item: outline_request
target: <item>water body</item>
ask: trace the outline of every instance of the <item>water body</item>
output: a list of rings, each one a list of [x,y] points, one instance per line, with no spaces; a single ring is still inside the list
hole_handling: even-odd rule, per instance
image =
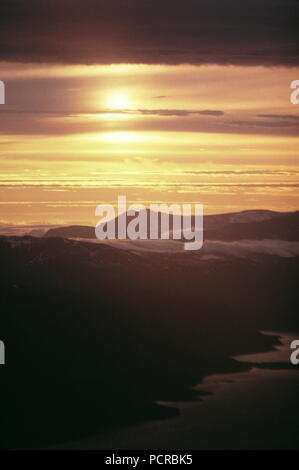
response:
[[[141,449],[188,450],[203,449],[207,450],[218,449],[242,450],[253,449],[299,449],[299,413],[298,408],[299,386],[299,366],[292,366],[289,361],[290,353],[290,344],[293,339],[299,339],[299,334],[276,332],[263,332],[264,334],[279,335],[280,343],[275,350],[263,353],[235,357],[236,360],[252,365],[248,371],[235,373],[212,375],[205,378],[205,380],[194,388],[208,393],[203,399],[186,402],[167,402],[162,405],[178,407],[181,415],[170,419],[147,422],[125,427],[121,429],[102,433],[84,440],[64,444],[54,447],[61,449],[101,449],[110,450]]]

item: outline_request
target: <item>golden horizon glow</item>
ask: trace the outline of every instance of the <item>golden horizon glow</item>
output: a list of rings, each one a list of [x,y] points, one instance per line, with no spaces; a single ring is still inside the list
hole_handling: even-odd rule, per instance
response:
[[[9,98],[1,110],[1,140],[0,153],[1,169],[0,188],[1,220],[15,223],[24,220],[31,222],[93,222],[94,203],[117,201],[117,194],[126,194],[131,203],[203,203],[207,214],[254,208],[288,211],[298,209],[299,133],[299,107],[290,104],[290,82],[299,75],[299,68],[273,67],[160,65],[61,66],[1,63],[1,79],[11,80]]]

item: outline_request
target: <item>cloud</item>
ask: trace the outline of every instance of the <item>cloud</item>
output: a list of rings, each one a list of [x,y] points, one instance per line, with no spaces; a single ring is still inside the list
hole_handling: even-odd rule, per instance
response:
[[[218,110],[194,110],[174,109],[141,109],[137,110],[126,110],[124,111],[120,110],[120,113],[127,114],[137,114],[135,113],[146,115],[172,116],[183,116],[196,115],[219,116],[223,116],[225,112]]]
[[[198,114],[202,115],[215,116],[220,116],[224,115],[224,112],[223,111],[215,110],[205,110],[201,111],[198,111]]]
[[[125,110],[112,110],[117,115],[133,115],[139,119],[115,120],[113,131],[130,132],[178,132],[250,135],[298,136],[299,124],[298,120],[276,119],[231,119],[232,113],[227,114],[218,110],[208,110],[164,109],[129,109]],[[3,109],[0,113],[0,135],[63,135],[110,132],[109,122],[104,119],[99,119],[98,115],[110,115],[111,111],[104,109],[84,112],[76,111],[34,111]]]
[[[126,0],[29,0],[2,0],[1,5],[0,32],[0,55],[2,60],[28,62],[76,63],[84,64],[131,63],[153,63],[176,64],[181,63],[204,64],[210,63],[252,65],[294,65],[299,63],[298,48],[297,21],[299,14],[299,3],[295,0],[210,0],[190,0],[186,2],[179,0],[158,0],[154,1]]]
[[[282,119],[299,121],[299,115],[280,114],[279,114],[259,114],[258,117],[269,119]]]
[[[243,240],[234,242],[214,241],[205,241],[202,249],[186,254],[198,260],[199,255],[202,260],[211,261],[230,257],[245,258],[250,256],[259,254],[277,256],[286,258],[299,256],[299,242],[294,242],[278,240]],[[94,243],[104,243],[117,248],[140,253],[153,252],[184,253],[184,245],[181,241],[167,240],[98,240]]]
[[[293,175],[297,176],[299,173],[297,170],[290,169],[282,170],[278,169],[272,170],[262,169],[252,170],[247,169],[243,170],[188,170],[184,170],[181,174],[202,175],[211,175],[216,176],[233,175],[237,176],[242,175],[262,175],[289,176]]]
[[[234,128],[236,132],[253,133],[270,134],[274,133],[277,135],[292,135],[297,136],[299,129],[299,119],[286,118],[285,115],[279,119],[277,114],[273,120],[273,115],[260,115],[260,117],[267,117],[267,119],[251,119],[235,120],[227,121],[227,126],[231,128],[232,133]]]
[[[202,260],[210,261],[221,258],[233,257],[242,258],[246,258],[251,255],[262,254],[267,255],[278,256],[284,258],[289,258],[299,255],[299,242],[291,242],[280,240],[244,240],[236,242],[205,241],[202,249],[197,251],[193,251],[191,256],[195,257],[200,256]],[[116,248],[137,252],[184,253],[184,244],[180,241],[168,240],[102,240],[96,243],[105,243]]]

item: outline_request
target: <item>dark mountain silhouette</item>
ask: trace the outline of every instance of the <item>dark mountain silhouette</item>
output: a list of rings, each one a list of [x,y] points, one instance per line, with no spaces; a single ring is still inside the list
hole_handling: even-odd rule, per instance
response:
[[[211,230],[207,230],[204,234],[205,239],[215,240],[230,240],[253,239],[257,240],[268,239],[288,240],[291,241],[299,240],[299,211],[290,214],[275,216],[274,218],[246,223],[233,223],[223,226],[221,230],[217,229]]]
[[[105,245],[58,238],[27,237],[0,237],[0,261],[5,268],[0,271],[0,326],[1,338],[7,346],[7,363],[0,371],[1,400],[6,405],[1,407],[1,444],[4,448],[33,446],[72,439],[139,420],[162,418],[177,414],[177,409],[155,405],[156,400],[180,401],[194,398],[198,394],[191,388],[209,374],[242,370],[251,367],[230,359],[237,354],[269,349],[275,342],[275,338],[266,337],[259,333],[259,329],[299,331],[297,286],[298,272],[298,257],[282,257],[256,253],[244,258],[229,255],[208,260],[199,253],[135,253]],[[297,437],[297,429],[287,429]]]
[[[211,215],[204,216],[204,232],[209,230],[208,237],[214,239],[220,236],[218,230],[223,230],[223,234],[227,229],[227,227],[234,226],[228,229],[229,236],[234,236],[234,239],[244,238],[242,235],[238,236],[238,230],[240,226],[240,233],[246,232],[246,227],[250,224],[264,222],[271,231],[271,220],[285,216],[278,212],[263,210],[251,210],[234,213]],[[67,226],[52,228],[47,231],[44,236],[49,237],[77,238],[96,239],[95,227],[87,226],[74,225],[72,226]],[[147,227],[147,235],[149,239],[150,234],[149,230],[152,211],[146,209]],[[175,220],[178,216],[169,214],[169,231],[172,232]],[[158,233],[160,238],[162,232],[161,227],[161,214],[159,211],[158,216]],[[119,219],[118,216],[115,220],[116,234],[118,230]],[[134,217],[136,216],[127,216],[127,226]],[[194,216],[191,217],[191,225],[194,229]],[[251,232],[254,236],[254,231],[252,227]],[[289,214],[291,219],[293,214]],[[259,230],[259,226],[257,226],[257,231]]]
[[[70,226],[65,226],[53,228],[49,229],[44,235],[44,237],[52,237],[73,238],[79,238],[94,239],[96,238],[95,233],[95,227],[89,226],[74,225]]]

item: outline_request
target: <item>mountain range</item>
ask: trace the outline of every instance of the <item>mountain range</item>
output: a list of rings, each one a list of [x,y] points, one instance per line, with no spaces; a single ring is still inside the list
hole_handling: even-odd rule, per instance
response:
[[[253,210],[227,214],[211,215],[205,215],[203,221],[203,231],[205,240],[219,240],[264,239],[299,240],[299,211],[291,213],[285,213],[263,210]],[[47,231],[43,236],[48,237],[79,238],[84,239],[96,239],[95,227],[89,226],[72,225],[52,228]],[[169,214],[169,237],[172,238],[172,232],[174,223],[174,219],[179,216]],[[147,209],[147,233],[148,239],[150,235],[149,231],[151,212]],[[159,213],[159,236],[161,236],[161,213]],[[127,225],[135,217],[127,216]],[[191,225],[194,230],[194,216],[191,217]],[[117,231],[119,218],[115,218],[115,225]]]
[[[4,448],[33,446],[75,439],[142,420],[154,420],[174,416],[179,412],[176,408],[156,403],[201,399],[201,393],[193,389],[205,376],[225,372],[248,370],[251,366],[232,359],[236,355],[268,350],[276,345],[276,338],[261,334],[260,330],[299,331],[298,312],[298,279],[299,255],[297,239],[298,214],[258,213],[233,214],[208,218],[210,228],[223,237],[230,231],[252,228],[252,240],[206,240],[203,249],[195,253],[141,250],[130,244],[120,249],[118,245],[68,239],[57,235],[53,237],[0,236],[0,257],[2,269],[0,273],[0,333],[6,347],[7,364],[0,371],[1,400],[6,404],[0,408],[2,435],[0,441]],[[297,429],[289,430],[295,440]],[[267,240],[258,240],[266,234]]]

